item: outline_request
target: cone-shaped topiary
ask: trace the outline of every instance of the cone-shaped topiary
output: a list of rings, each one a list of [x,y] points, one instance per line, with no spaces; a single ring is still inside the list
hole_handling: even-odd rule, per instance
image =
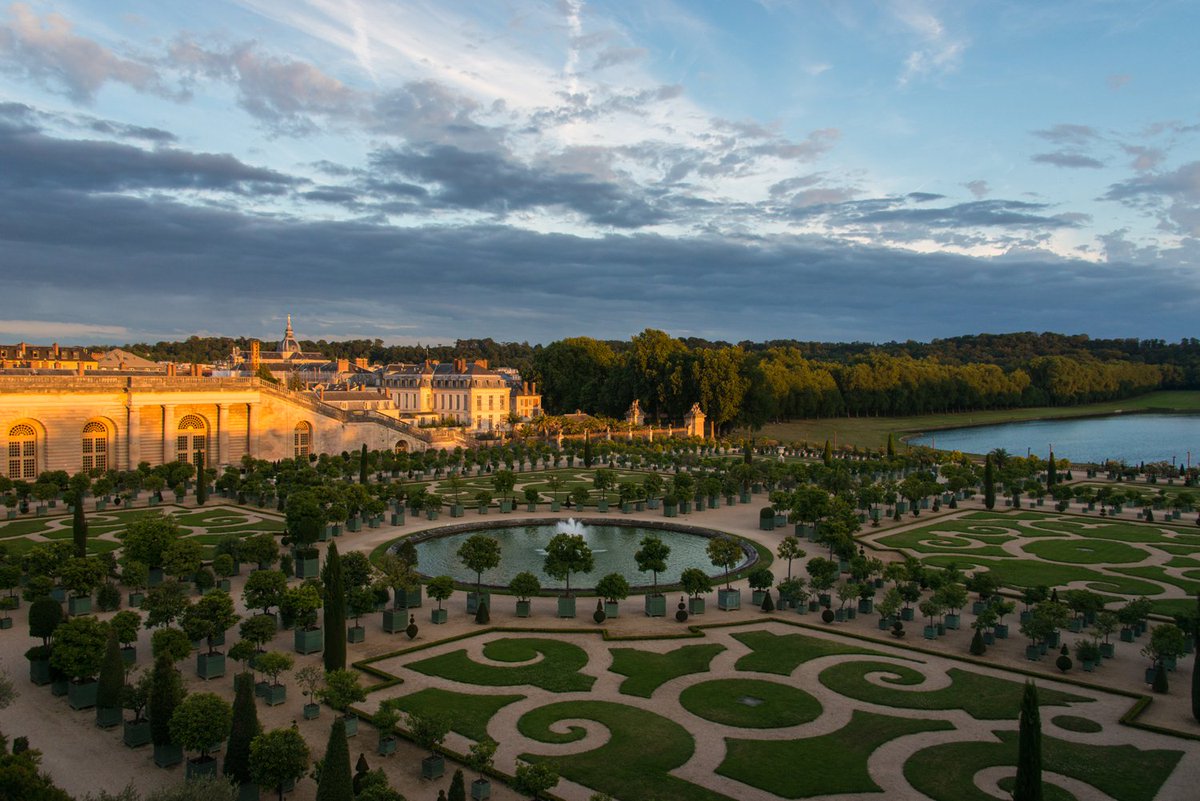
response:
[[[153,668],[151,692],[149,706],[152,741],[156,746],[164,746],[173,744],[170,728],[170,722],[175,710],[184,697],[184,690],[181,677],[169,656],[164,654],[157,657]]]
[[[490,616],[487,602],[482,600],[477,604],[477,608],[475,618],[475,623],[480,624],[488,624],[490,621]]]
[[[457,769],[453,775],[449,790],[447,797],[447,801],[466,801],[465,781],[463,773],[461,769]]]
[[[1036,688],[1032,682],[1026,682],[1020,713],[1018,747],[1017,773],[1013,793],[1013,801],[1042,801],[1042,761],[1040,713]]]
[[[769,591],[764,594],[764,599],[761,606],[761,611],[766,612],[773,612],[776,608],[772,598],[772,594]]]
[[[110,627],[106,647],[105,657],[99,673],[96,702],[96,715],[98,725],[102,723],[106,711],[110,713],[114,709],[121,709],[122,692],[125,682],[124,660],[122,658],[116,631]],[[114,723],[103,725],[116,725]]]
[[[72,527],[75,556],[81,558],[86,557],[86,551],[88,528],[84,510],[83,494],[81,492],[75,499],[73,510],[73,516]]]
[[[337,716],[332,726],[325,754],[316,796],[317,801],[341,801],[352,798],[354,794],[347,740],[343,716]]]
[[[1157,664],[1152,685],[1152,689],[1155,693],[1164,694],[1169,693],[1169,683],[1165,666],[1161,662]]]
[[[253,674],[245,672],[238,674],[235,678],[236,695],[234,700],[230,733],[223,766],[223,773],[225,777],[239,784],[251,782],[249,763],[251,741],[260,734],[262,730],[257,715],[254,693]]]
[[[356,796],[362,791],[362,782],[370,773],[369,765],[364,754],[360,752],[360,755],[356,763],[354,776],[352,781],[353,791]]]
[[[342,564],[336,543],[331,541],[327,554],[323,577],[325,594],[323,609],[325,637],[323,660],[326,671],[345,669],[346,662],[346,597]]]
[[[986,652],[986,646],[982,637],[982,633],[980,629],[976,629],[972,638],[969,649],[969,654],[976,656],[983,656]]]

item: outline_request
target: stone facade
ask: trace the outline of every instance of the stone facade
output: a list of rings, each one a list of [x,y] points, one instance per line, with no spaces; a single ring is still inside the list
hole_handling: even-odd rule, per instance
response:
[[[143,461],[154,465],[179,459],[195,463],[197,451],[204,451],[206,466],[237,464],[245,454],[272,461],[312,453],[354,451],[364,443],[371,449],[423,450],[429,447],[454,447],[459,442],[433,440],[430,434],[371,410],[343,410],[251,378],[211,378],[184,376],[87,375],[73,376],[0,376],[0,452],[6,456],[0,467],[8,477],[32,479],[45,470],[64,470],[71,473],[87,468],[130,470]]]

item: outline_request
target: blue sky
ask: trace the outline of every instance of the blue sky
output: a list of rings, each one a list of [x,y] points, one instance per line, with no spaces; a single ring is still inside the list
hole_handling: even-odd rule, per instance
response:
[[[212,334],[275,337],[289,311],[304,338],[380,337],[390,342],[439,342],[477,336],[546,342],[573,334],[623,339],[647,327],[712,339],[893,340],[1024,330],[1175,339],[1193,335],[1200,304],[1200,50],[1200,5],[1193,2],[803,2],[731,0],[704,2],[498,2],[371,0],[208,0],[203,2],[33,1],[0,5],[0,266],[7,289],[0,297],[0,340],[118,342]]]

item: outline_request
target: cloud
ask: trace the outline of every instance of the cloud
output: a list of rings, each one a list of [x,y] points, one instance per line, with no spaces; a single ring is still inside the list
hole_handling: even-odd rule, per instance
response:
[[[1161,229],[1191,237],[1200,236],[1200,161],[1193,161],[1167,172],[1143,173],[1127,180],[1110,185],[1103,199],[1118,201],[1131,206],[1145,208],[1158,215]]]
[[[1078,227],[1078,220],[1062,215],[1046,215],[1047,204],[1000,199],[975,201],[942,207],[909,207],[902,198],[875,198],[850,202],[826,210],[835,224],[846,225],[918,226],[929,229],[995,227],[1049,230]],[[926,197],[916,192],[918,198],[908,197],[923,203],[941,196]]]
[[[89,344],[119,341],[129,335],[129,329],[125,326],[80,323],[71,321],[47,320],[0,319],[0,334],[21,337],[25,340],[38,341],[51,338],[69,341],[85,342]]]
[[[1158,167],[1166,157],[1165,151],[1159,148],[1133,145],[1123,145],[1122,149],[1134,158],[1131,167],[1139,172],[1144,172]]]
[[[0,26],[0,60],[7,71],[23,74],[44,85],[64,90],[73,100],[83,103],[91,102],[99,90],[108,82],[125,84],[139,91],[163,93],[159,77],[152,67],[141,61],[123,58],[91,40],[74,34],[69,20],[57,13],[49,13],[42,19],[26,3],[15,3],[9,7],[10,23]]]
[[[1049,153],[1037,154],[1031,157],[1032,161],[1065,168],[1102,168],[1105,164],[1098,159],[1078,153],[1066,151],[1060,151]]]
[[[1125,74],[1110,74],[1106,79],[1106,83],[1109,89],[1113,91],[1118,91],[1127,85],[1132,80],[1132,76]]]
[[[927,8],[924,3],[911,0],[890,5],[892,12],[909,32],[916,35],[922,44],[910,52],[904,62],[904,68],[899,80],[900,85],[904,85],[916,79],[957,71],[968,44],[967,38],[951,33],[940,18]]]
[[[1100,138],[1099,132],[1091,126],[1076,124],[1058,124],[1048,129],[1032,131],[1034,135],[1056,144],[1080,147],[1087,145]]]
[[[977,179],[965,183],[963,186],[969,190],[976,199],[981,199],[987,196],[991,190],[987,180]]]
[[[647,57],[648,51],[641,47],[607,47],[599,53],[592,65],[592,70],[600,70],[619,65],[630,63],[641,60]]]

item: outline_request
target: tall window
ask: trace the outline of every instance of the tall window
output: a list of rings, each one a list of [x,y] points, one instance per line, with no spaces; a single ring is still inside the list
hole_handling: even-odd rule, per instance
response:
[[[82,434],[82,468],[85,473],[95,470],[104,471],[108,469],[109,440],[108,428],[102,423],[97,421],[92,421],[85,424]]]
[[[312,451],[312,426],[307,422],[299,422],[294,429],[294,457],[306,457],[310,455]]]
[[[26,424],[18,424],[10,429],[8,436],[8,477],[13,479],[35,480],[38,474],[37,455],[37,434],[33,426]]]
[[[196,464],[201,456],[206,457],[208,434],[208,427],[206,422],[200,417],[196,415],[186,415],[179,421],[177,440],[177,459],[182,462]],[[207,467],[207,458],[205,462]]]

